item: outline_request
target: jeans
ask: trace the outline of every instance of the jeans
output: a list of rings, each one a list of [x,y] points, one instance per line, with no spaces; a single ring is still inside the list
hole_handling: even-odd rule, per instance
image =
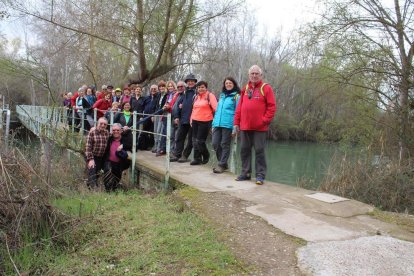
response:
[[[104,183],[105,189],[107,192],[112,191],[114,191],[119,188],[119,183],[121,179],[123,170],[122,171],[121,163],[119,162],[108,161],[110,160],[106,161],[109,162],[105,165],[104,176]]]

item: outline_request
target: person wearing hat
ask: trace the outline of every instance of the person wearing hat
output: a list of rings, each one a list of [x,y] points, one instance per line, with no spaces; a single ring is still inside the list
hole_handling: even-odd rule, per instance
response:
[[[114,89],[113,85],[107,85],[107,92],[111,94],[111,99],[115,96]]]
[[[112,98],[112,102],[120,102],[122,94],[122,92],[121,88],[116,88],[115,90],[115,94]]]
[[[176,142],[175,149],[170,159],[171,162],[177,161],[181,163],[188,162],[188,158],[190,155],[193,147],[192,142],[192,132],[190,122],[193,104],[193,100],[195,93],[195,88],[197,80],[194,74],[190,73],[191,74],[187,75],[184,81],[186,83],[187,87],[183,97],[180,99],[179,106],[179,111],[175,114],[173,119],[178,122],[178,128],[176,138]],[[187,143],[184,149],[184,147],[186,138],[187,136]]]

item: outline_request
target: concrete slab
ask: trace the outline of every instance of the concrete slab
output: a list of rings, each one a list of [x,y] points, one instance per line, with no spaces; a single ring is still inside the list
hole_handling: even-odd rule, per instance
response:
[[[298,264],[302,272],[307,274],[320,276],[345,275],[351,276],[368,275],[376,276],[401,275],[414,275],[414,243],[399,240],[391,237],[377,236],[371,236],[351,240],[343,241],[312,243],[297,250]]]
[[[248,181],[238,182],[234,180],[234,175],[230,173],[214,174],[211,168],[206,165],[198,166],[192,166],[188,163],[180,163],[172,162],[170,166],[170,177],[175,180],[185,185],[191,186],[204,192],[225,192],[237,198],[251,202],[252,206],[245,210],[262,218],[272,225],[290,235],[312,242],[353,239],[359,237],[375,235],[377,233],[414,241],[414,233],[401,229],[396,225],[385,223],[371,217],[367,214],[375,209],[371,206],[354,200],[343,201],[332,204],[308,197],[316,192],[296,187],[275,183],[268,181],[262,186],[255,185],[254,181]],[[165,157],[157,157],[149,152],[138,152],[137,162],[141,165],[165,175]]]
[[[349,199],[325,193],[313,193],[305,196],[318,200],[328,203],[336,203],[349,200]]]

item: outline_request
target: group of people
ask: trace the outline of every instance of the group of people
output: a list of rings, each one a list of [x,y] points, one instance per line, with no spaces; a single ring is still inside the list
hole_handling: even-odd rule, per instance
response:
[[[249,82],[241,88],[233,77],[226,77],[223,81],[222,91],[218,97],[208,90],[208,82],[199,80],[191,73],[182,81],[161,81],[157,84],[151,85],[149,96],[142,96],[142,87],[138,85],[124,87],[123,91],[118,88],[113,91],[113,86],[103,86],[101,93],[94,93],[90,87],[82,87],[73,95],[67,95],[64,104],[73,110],[93,126],[93,109],[97,109],[98,125],[88,133],[85,153],[89,171],[88,186],[92,188],[97,185],[96,175],[102,168],[107,176],[104,180],[106,190],[110,191],[118,188],[122,171],[129,167],[128,151],[141,149],[150,150],[158,156],[166,154],[166,135],[167,125],[171,124],[171,149],[170,162],[189,163],[194,166],[208,163],[210,155],[207,145],[207,137],[212,129],[212,145],[219,164],[213,169],[213,173],[222,173],[227,170],[232,137],[240,133],[242,166],[240,175],[236,177],[236,181],[250,180],[252,169],[252,148],[255,149],[256,184],[260,185],[264,183],[266,172],[265,148],[267,131],[276,111],[275,97],[272,87],[262,81],[262,69],[255,64],[248,71]],[[131,113],[135,111],[139,114],[137,122],[142,123],[142,131],[137,132],[137,148],[132,150],[132,130],[133,122]],[[113,121],[111,134],[108,130],[108,124]],[[167,121],[166,113],[171,113],[171,122]],[[189,157],[193,150],[193,157],[190,163]]]

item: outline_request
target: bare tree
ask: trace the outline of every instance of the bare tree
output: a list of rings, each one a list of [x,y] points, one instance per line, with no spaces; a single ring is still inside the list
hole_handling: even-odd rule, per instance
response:
[[[216,5],[206,5],[203,1],[187,0],[163,0],[159,1],[139,0],[133,1],[87,0],[73,1],[69,0],[59,1],[44,1],[36,6],[30,6],[24,1],[9,1],[5,0],[10,8],[24,15],[52,24],[70,32],[84,35],[88,43],[89,58],[88,69],[92,76],[98,76],[99,69],[96,62],[98,54],[97,44],[105,42],[120,49],[125,56],[123,74],[125,78],[129,77],[132,83],[144,83],[167,73],[180,65],[178,56],[184,52],[190,56],[195,34],[200,31],[200,26],[211,19],[222,16],[235,9],[242,1],[231,0],[221,1],[214,1]]]
[[[327,8],[323,16],[323,21],[312,28],[317,35],[319,44],[322,48],[329,44],[336,45],[336,49],[330,52],[329,59],[334,62],[337,69],[335,76],[344,83],[366,89],[381,103],[382,108],[393,113],[397,119],[396,135],[398,136],[400,160],[405,160],[409,155],[409,144],[413,146],[410,127],[410,111],[409,100],[413,93],[414,86],[413,79],[414,33],[414,4],[412,0],[399,1],[361,0],[338,1],[334,0],[323,1]]]

